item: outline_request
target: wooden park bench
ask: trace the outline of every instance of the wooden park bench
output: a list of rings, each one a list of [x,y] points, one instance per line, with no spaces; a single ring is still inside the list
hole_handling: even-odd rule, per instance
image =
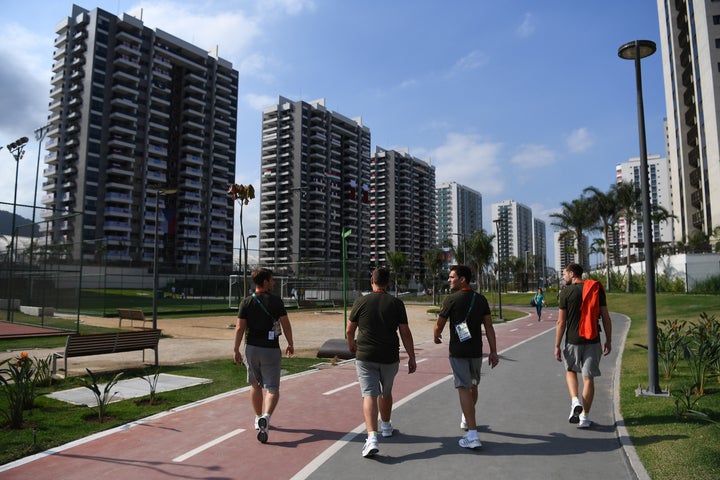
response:
[[[161,333],[160,329],[148,329],[148,330],[81,335],[77,334],[68,335],[64,352],[53,354],[52,374],[57,373],[57,358],[64,358],[64,374],[67,378],[67,358],[72,357],[77,357],[135,351],[143,351],[143,363],[145,359],[145,350],[150,349],[155,351],[155,366],[158,366],[158,346]]]
[[[142,326],[144,327],[146,322],[151,322],[151,319],[146,319],[142,310],[136,309],[117,309],[119,317],[119,321],[118,326],[120,329],[123,318],[131,321],[131,328],[133,325],[133,321],[137,320],[142,322]]]

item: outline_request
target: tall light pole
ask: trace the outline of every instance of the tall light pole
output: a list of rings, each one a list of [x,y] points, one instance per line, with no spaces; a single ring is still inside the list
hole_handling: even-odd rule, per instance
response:
[[[257,238],[257,235],[252,234],[243,238],[244,257],[243,270],[243,289],[244,287],[243,298],[248,292],[247,284],[248,252],[248,244],[249,240],[253,238]]]
[[[348,236],[352,233],[351,229],[343,227],[341,232],[342,242],[342,265],[343,287],[343,298],[344,320],[344,333],[347,329],[347,276],[346,271],[347,251],[346,240]],[[343,337],[347,338],[347,334],[345,332]]]
[[[155,192],[156,196],[155,215],[154,238],[153,271],[152,313],[152,328],[157,329],[158,292],[159,286],[158,257],[158,240],[159,228],[158,230],[160,203],[160,197],[170,195],[177,193],[177,189],[160,189]]]
[[[38,186],[40,161],[43,141],[50,127],[49,124],[39,128],[34,131],[35,138],[38,142],[38,152],[36,166],[36,171],[34,191],[32,218],[30,247],[29,258],[29,269],[31,274],[29,288],[31,300],[32,298],[33,285],[32,278],[34,243],[36,214],[37,192]]]
[[[499,218],[492,221],[496,224],[497,237],[497,241],[498,247],[497,251],[498,261],[498,294],[499,316],[498,320],[502,321],[502,310],[501,287],[501,281],[502,273],[500,251],[500,226],[503,221]]]
[[[22,137],[7,146],[7,147],[16,162],[13,208],[11,224],[11,239],[8,252],[9,270],[8,280],[7,317],[7,322],[13,322],[13,311],[12,307],[13,295],[12,291],[13,283],[12,272],[14,264],[16,237],[15,232],[16,217],[17,195],[19,163],[25,152],[25,146],[29,140],[28,137]]]
[[[644,242],[647,308],[648,362],[648,386],[647,390],[640,389],[640,394],[655,395],[662,393],[659,386],[658,368],[656,298],[655,293],[655,273],[649,185],[649,179],[643,102],[641,68],[641,59],[652,55],[656,50],[656,44],[648,40],[636,40],[622,45],[618,50],[618,57],[628,60],[634,60],[636,77],[638,127],[640,150],[640,175],[642,199],[643,223],[643,236]]]

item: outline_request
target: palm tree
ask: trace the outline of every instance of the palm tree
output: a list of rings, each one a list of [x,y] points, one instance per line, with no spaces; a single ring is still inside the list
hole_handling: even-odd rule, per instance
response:
[[[625,219],[625,230],[627,251],[626,260],[627,281],[626,286],[626,292],[631,292],[631,274],[630,241],[632,225],[639,217],[640,190],[631,182],[621,182],[616,185],[615,192],[618,217]]]
[[[398,276],[407,263],[407,258],[405,254],[401,252],[386,252],[386,261],[388,266],[395,276],[395,296],[398,297]]]
[[[578,261],[586,271],[589,270],[589,266],[585,264],[587,255],[583,241],[584,237],[584,232],[593,226],[595,222],[591,214],[591,208],[590,203],[586,197],[583,196],[570,202],[561,202],[562,211],[550,214],[551,217],[557,220],[552,224],[564,230],[573,232],[577,245]]]
[[[464,246],[469,257],[469,263],[471,268],[475,269],[477,276],[477,285],[478,291],[481,287],[481,283],[480,278],[482,274],[492,263],[494,252],[493,245],[494,235],[487,232],[483,228],[476,230]]]
[[[430,274],[432,283],[433,299],[433,305],[436,305],[437,284],[436,280],[438,279],[443,263],[443,250],[437,246],[423,252],[423,259],[428,269],[428,273]]]
[[[583,190],[584,193],[590,193],[589,201],[594,215],[600,223],[604,250],[606,276],[605,289],[610,291],[610,274],[609,233],[617,221],[616,184],[613,184],[608,192],[603,192],[595,187],[589,187]]]

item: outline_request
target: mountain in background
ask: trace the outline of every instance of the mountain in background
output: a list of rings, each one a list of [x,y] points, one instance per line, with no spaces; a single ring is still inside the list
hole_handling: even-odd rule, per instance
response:
[[[11,235],[12,225],[12,213],[10,212],[0,210],[0,235]],[[15,225],[17,236],[31,236],[31,230],[29,226],[21,227],[24,225],[30,225],[32,221],[19,215],[15,215]],[[40,231],[37,225],[35,227],[35,234],[39,235]]]

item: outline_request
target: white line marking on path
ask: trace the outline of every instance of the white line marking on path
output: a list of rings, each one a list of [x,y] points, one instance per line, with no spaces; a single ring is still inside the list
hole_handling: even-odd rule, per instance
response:
[[[245,429],[237,429],[202,445],[184,454],[173,459],[173,462],[182,462],[228,439],[245,431]]]
[[[337,388],[323,393],[323,395],[331,395],[338,392],[351,387],[359,384],[360,383],[356,381]]]

